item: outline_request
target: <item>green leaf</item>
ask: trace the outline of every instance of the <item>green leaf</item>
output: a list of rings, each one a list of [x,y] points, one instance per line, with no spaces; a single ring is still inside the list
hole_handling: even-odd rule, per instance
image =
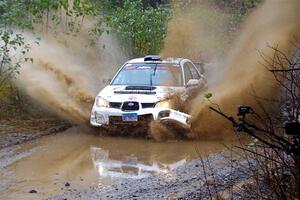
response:
[[[205,96],[204,97],[208,99],[209,99],[213,96],[212,93],[207,93],[203,95]]]

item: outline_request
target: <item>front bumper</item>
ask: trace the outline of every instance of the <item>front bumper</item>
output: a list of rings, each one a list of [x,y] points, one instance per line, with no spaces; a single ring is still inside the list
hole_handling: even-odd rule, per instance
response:
[[[90,124],[95,127],[99,127],[104,125],[110,127],[108,126],[121,125],[119,124],[133,125],[142,122],[148,122],[154,120],[162,122],[174,122],[179,125],[185,128],[190,128],[190,122],[191,116],[189,115],[172,109],[159,107],[151,108],[146,108],[135,111],[129,112],[125,112],[119,109],[111,108],[99,108],[94,106],[91,113]],[[138,122],[122,122],[122,114],[136,113],[138,117]]]

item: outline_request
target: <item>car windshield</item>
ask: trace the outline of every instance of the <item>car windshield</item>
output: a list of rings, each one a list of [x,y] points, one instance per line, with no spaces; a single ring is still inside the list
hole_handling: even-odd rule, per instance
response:
[[[112,84],[113,85],[127,85],[150,86],[152,83],[152,86],[182,86],[182,80],[181,69],[179,65],[171,64],[157,63],[159,64],[153,63],[141,63],[139,64],[135,63],[133,64],[127,64],[117,75]]]

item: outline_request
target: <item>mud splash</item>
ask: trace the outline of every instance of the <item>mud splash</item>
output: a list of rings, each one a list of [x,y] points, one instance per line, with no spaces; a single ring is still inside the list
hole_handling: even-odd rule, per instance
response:
[[[225,64],[226,70],[223,77],[218,85],[212,86],[211,90],[214,95],[213,101],[219,104],[223,111],[232,115],[236,115],[236,106],[243,104],[250,105],[259,113],[264,113],[259,107],[254,96],[272,98],[276,97],[279,91],[272,74],[261,64],[262,60],[258,50],[271,57],[274,52],[266,45],[276,46],[284,52],[288,53],[293,47],[291,43],[294,37],[299,38],[300,25],[299,21],[300,15],[299,11],[300,5],[298,1],[266,1],[263,5],[256,10],[249,18],[236,44],[232,49]],[[194,101],[194,110],[192,111],[195,121],[194,121],[196,133],[207,135],[211,135],[212,133],[225,134],[224,128],[228,127],[228,123],[225,124],[223,119],[221,119],[214,113],[208,110],[208,106],[203,101],[201,96]],[[277,105],[273,104],[265,104],[264,106],[267,112],[271,112],[275,110]]]
[[[230,46],[230,53],[224,57],[227,59],[211,59],[220,61],[212,68],[216,73],[209,76],[210,90],[214,95],[212,99],[215,103],[219,104],[223,111],[235,116],[237,105],[245,104],[250,105],[258,111],[259,111],[253,95],[255,91],[255,96],[266,97],[275,97],[279,89],[275,86],[273,76],[259,63],[262,59],[259,54],[258,50],[271,57],[273,53],[266,45],[277,46],[283,51],[288,52],[292,47],[290,41],[295,38],[299,39],[300,25],[299,21],[300,15],[299,11],[300,7],[299,1],[270,1],[265,2],[251,14],[244,25],[239,38],[235,41],[235,45]],[[209,110],[209,103],[204,98],[202,93],[193,102],[191,112],[193,117],[194,131],[188,136],[191,138],[220,138],[229,136],[230,124],[216,114]],[[185,42],[186,37],[191,36],[190,41],[197,41],[208,38],[197,33],[197,28],[193,29],[193,27],[203,27],[201,23],[197,26],[197,23],[191,26],[192,27],[187,36],[173,31],[173,26],[171,21],[171,39],[167,37],[166,44],[166,48],[162,54],[167,54],[174,44],[181,42],[182,49],[195,49],[196,43],[191,45],[189,42]],[[199,45],[197,52],[206,51],[206,47]],[[198,59],[192,51],[187,56],[193,59]],[[269,105],[265,108],[270,111],[277,105]],[[193,15],[187,21],[194,22]],[[202,22],[201,19],[197,21],[197,16],[195,15],[197,22]],[[173,40],[178,42],[172,44]]]
[[[228,30],[230,26],[230,15],[223,10],[213,7],[203,0],[191,1],[189,3],[183,3],[183,8],[176,10],[179,2],[174,1],[175,13],[168,25],[168,32],[164,43],[164,47],[161,53],[160,53],[162,57],[186,57],[194,60],[209,61],[214,58],[220,57],[223,53],[226,46],[228,46],[230,39],[230,35]]]
[[[29,56],[34,59],[34,63],[27,63],[22,66],[21,73],[17,81],[18,85],[28,93],[32,97],[42,104],[48,109],[54,111],[60,115],[77,123],[84,123],[88,121],[91,107],[95,96],[106,83],[102,82],[106,77],[110,77],[114,74],[118,67],[126,58],[112,36],[104,35],[99,39],[92,41],[92,38],[88,31],[91,25],[90,23],[84,23],[81,31],[76,36],[60,34],[53,36],[51,34],[41,36],[41,40],[39,45],[33,45]],[[34,43],[36,36],[28,33],[26,38],[31,38],[30,43]]]

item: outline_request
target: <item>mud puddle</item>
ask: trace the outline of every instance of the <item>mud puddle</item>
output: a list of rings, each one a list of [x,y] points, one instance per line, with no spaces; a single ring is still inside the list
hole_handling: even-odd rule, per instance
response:
[[[5,154],[10,154],[5,157],[15,158],[1,167],[0,180],[1,178],[0,191],[0,199],[40,199],[55,195],[61,194],[69,190],[80,189],[84,189],[90,186],[97,186],[104,187],[119,179],[126,178],[142,178],[154,173],[163,173],[183,164],[187,161],[216,152],[224,148],[224,144],[229,145],[237,142],[232,141],[228,142],[212,141],[171,141],[162,143],[141,139],[110,137],[101,137],[94,134],[89,131],[76,128],[72,128],[60,134],[48,136],[15,147],[0,155],[0,162],[4,162]]]

